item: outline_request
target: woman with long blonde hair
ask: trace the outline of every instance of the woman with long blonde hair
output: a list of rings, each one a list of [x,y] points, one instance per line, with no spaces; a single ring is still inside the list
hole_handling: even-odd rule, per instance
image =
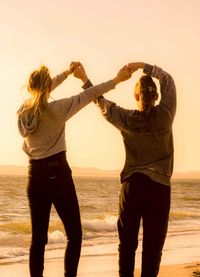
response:
[[[27,191],[30,209],[32,232],[32,236],[29,261],[30,273],[31,277],[43,277],[45,246],[48,240],[48,229],[50,212],[52,204],[54,205],[58,214],[61,219],[64,226],[68,241],[65,253],[65,277],[75,277],[77,273],[77,269],[80,255],[82,236],[82,232],[79,207],[74,184],[69,166],[66,159],[65,124],[67,120],[92,101],[115,87],[119,83],[132,77],[126,66],[122,68],[114,79],[88,89],[74,96],[62,99],[56,101],[48,102],[50,92],[60,84],[73,72],[74,76],[81,74],[81,79],[84,83],[87,79],[82,66],[79,62],[72,62],[69,69],[52,79],[47,67],[42,66],[31,74],[28,82],[27,89],[30,95],[29,99],[24,102],[18,111],[18,125],[20,133],[24,138],[23,149],[29,158],[28,186]]]

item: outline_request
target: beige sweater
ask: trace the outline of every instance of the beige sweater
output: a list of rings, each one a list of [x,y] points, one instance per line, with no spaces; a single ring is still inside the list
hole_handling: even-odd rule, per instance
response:
[[[27,115],[25,114],[18,116],[18,127],[21,134],[24,138],[23,149],[30,159],[41,159],[53,155],[62,151],[66,151],[65,132],[65,122],[69,119],[89,103],[103,94],[115,88],[115,83],[111,80],[96,86],[89,88],[78,94],[71,97],[62,99],[52,102],[48,103],[49,108],[53,115],[53,117],[46,112],[44,112],[40,115]],[[52,90],[54,89],[66,79],[65,73],[61,73],[61,74],[52,79]],[[24,103],[19,110],[23,109]]]

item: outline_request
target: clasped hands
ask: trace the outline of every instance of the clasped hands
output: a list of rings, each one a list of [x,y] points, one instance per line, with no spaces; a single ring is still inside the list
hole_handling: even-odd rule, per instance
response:
[[[119,83],[129,79],[135,71],[136,71],[141,68],[141,69],[144,68],[144,63],[140,62],[136,62],[134,63],[129,63],[121,68],[118,72],[115,78],[113,78],[113,82],[117,85]],[[71,62],[69,69],[66,71],[68,71],[68,75],[73,74],[75,78],[81,79],[84,84],[88,79],[88,77],[85,70],[83,66],[80,62],[73,62],[75,61]]]

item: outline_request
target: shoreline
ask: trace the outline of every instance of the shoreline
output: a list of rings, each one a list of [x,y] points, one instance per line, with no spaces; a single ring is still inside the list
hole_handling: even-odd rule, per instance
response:
[[[191,235],[175,236],[168,237],[165,243],[161,263],[159,277],[200,277],[200,267],[199,242],[200,234],[189,234]],[[118,261],[117,242],[113,243],[107,244],[98,243],[100,244],[86,245],[82,246],[82,248],[77,277],[118,277]],[[0,259],[0,276],[5,277],[15,276],[16,277],[28,277],[29,275],[28,254],[12,258]],[[64,251],[66,250],[63,248],[46,249],[45,255],[44,277],[63,277]],[[139,243],[135,259],[135,277],[139,277],[140,273],[142,249],[142,243],[140,240]],[[193,274],[196,270],[199,274]]]
[[[80,259],[77,277],[103,277],[107,276],[112,277],[118,277],[118,255],[100,255],[94,256],[82,256]],[[194,262],[178,264],[166,265],[161,265],[158,277],[200,277],[200,261],[194,261]],[[29,276],[28,261],[23,261],[21,262],[1,264],[0,267],[0,276],[5,277],[15,276],[16,277],[25,277]],[[63,258],[48,258],[45,262],[44,276],[53,277],[63,277]],[[136,268],[135,273],[135,277],[140,277],[140,268]]]

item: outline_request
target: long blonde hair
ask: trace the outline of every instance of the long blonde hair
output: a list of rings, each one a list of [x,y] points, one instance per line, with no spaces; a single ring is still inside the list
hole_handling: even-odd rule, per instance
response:
[[[18,113],[18,115],[22,115],[24,113],[32,115],[38,115],[42,113],[45,109],[48,113],[48,104],[47,99],[48,101],[48,95],[50,92],[52,82],[48,68],[46,66],[42,65],[39,69],[32,72],[29,78],[27,86],[27,89],[30,94],[30,97],[25,103]]]

